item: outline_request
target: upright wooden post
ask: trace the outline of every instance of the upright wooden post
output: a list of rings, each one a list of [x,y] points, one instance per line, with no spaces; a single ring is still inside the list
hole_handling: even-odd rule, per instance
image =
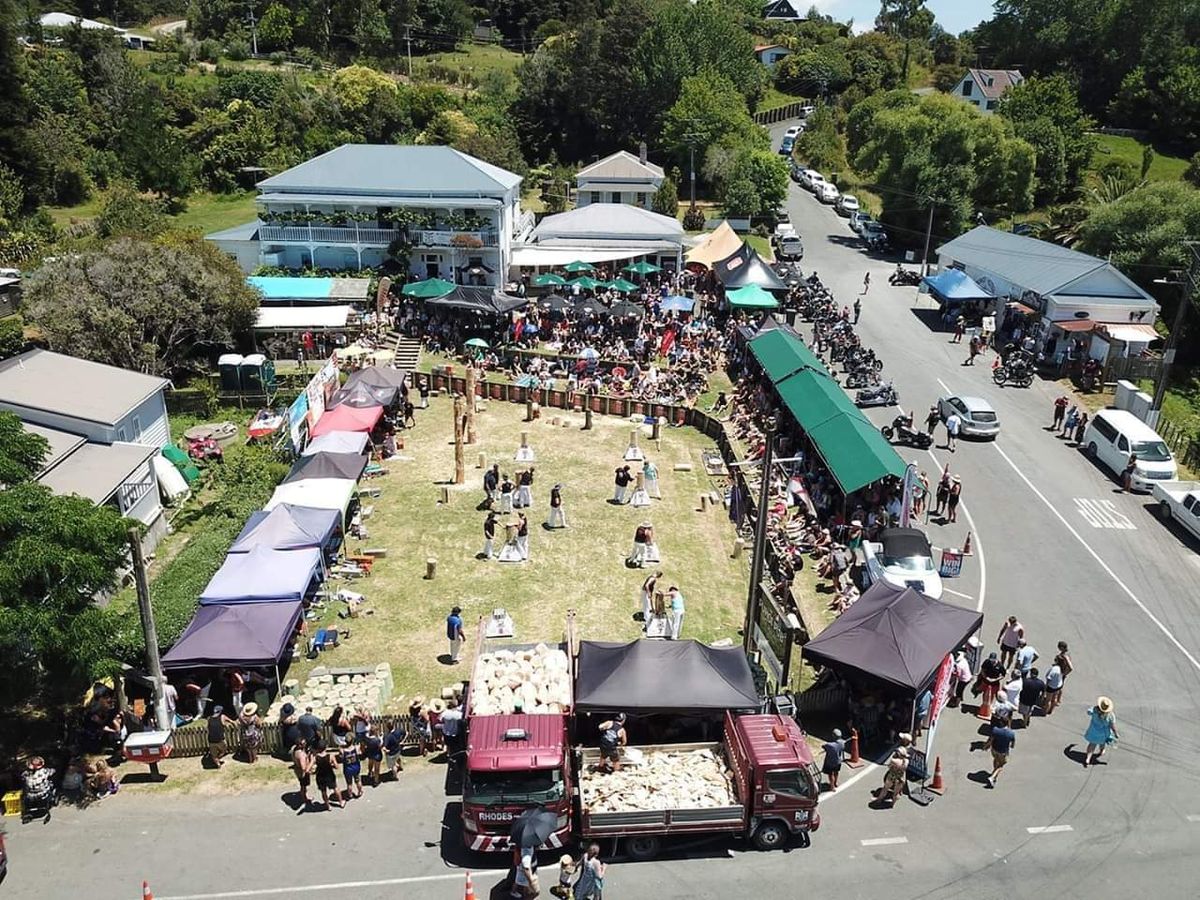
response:
[[[454,453],[455,467],[454,484],[463,484],[465,480],[464,417],[465,402],[462,395],[455,395],[453,404],[454,422],[454,442],[455,446]]]
[[[466,398],[465,415],[466,421],[465,425],[466,439],[467,444],[476,444],[475,413],[476,368],[473,364],[469,364],[466,371],[465,380],[465,390]]]
[[[174,731],[174,722],[167,719],[167,709],[156,627],[149,591],[147,574],[141,546],[141,537],[136,528],[129,528],[127,535],[131,555],[146,654],[147,667],[155,686],[153,700],[155,715],[159,730]],[[118,674],[117,681],[123,677]]]

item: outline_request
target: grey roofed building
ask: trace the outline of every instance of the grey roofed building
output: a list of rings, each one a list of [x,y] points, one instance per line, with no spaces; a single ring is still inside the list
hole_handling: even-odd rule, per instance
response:
[[[99,505],[106,503],[158,452],[156,448],[130,443],[97,444],[84,443],[38,478],[39,482],[58,494],[82,496]]]
[[[22,410],[38,411],[108,426],[116,425],[130,411],[170,385],[166,379],[39,349],[34,349],[0,362],[0,407],[9,407],[20,415]]]
[[[260,182],[256,186],[263,191],[275,191],[364,196],[411,195],[445,195],[459,197],[472,194],[491,197],[502,197],[521,182],[520,176],[446,146],[345,144]]]
[[[683,246],[683,226],[677,219],[624,203],[594,203],[573,210],[545,217],[534,230],[533,238],[538,244],[586,241],[669,241]]]
[[[85,437],[73,433],[28,422],[22,422],[24,430],[47,440],[48,448],[41,470],[38,474],[39,478],[65,459],[81,446],[87,442]]]
[[[635,181],[640,179],[657,177],[661,179],[666,175],[662,167],[648,161],[643,162],[639,157],[622,149],[581,169],[577,174],[578,179],[610,179],[614,181]]]

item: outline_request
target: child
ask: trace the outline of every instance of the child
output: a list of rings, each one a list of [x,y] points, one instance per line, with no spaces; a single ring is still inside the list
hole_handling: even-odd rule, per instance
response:
[[[560,859],[559,879],[558,884],[550,888],[550,893],[561,900],[572,900],[572,894],[571,879],[576,870],[576,863],[569,854],[564,854]]]

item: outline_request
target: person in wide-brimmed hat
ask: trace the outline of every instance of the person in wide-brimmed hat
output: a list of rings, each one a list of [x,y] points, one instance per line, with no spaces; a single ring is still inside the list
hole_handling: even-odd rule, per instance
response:
[[[1099,696],[1095,705],[1089,710],[1090,720],[1084,736],[1087,744],[1083,765],[1087,767],[1102,757],[1107,747],[1120,738],[1115,726],[1114,705],[1112,700],[1105,696]]]
[[[248,702],[243,705],[237,720],[241,730],[242,747],[248,763],[255,763],[262,740],[261,720],[258,715],[258,705],[254,702]]]

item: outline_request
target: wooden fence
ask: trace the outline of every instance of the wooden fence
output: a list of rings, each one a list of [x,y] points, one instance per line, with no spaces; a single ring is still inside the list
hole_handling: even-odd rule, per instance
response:
[[[178,729],[174,732],[172,757],[193,758],[208,753],[207,729],[205,720],[201,720]],[[371,722],[377,733],[381,736],[391,730],[398,721],[403,727],[405,735],[404,747],[414,747],[418,745],[418,739],[410,716],[404,715],[372,717]],[[283,746],[282,727],[276,723],[262,725],[262,741],[259,754],[287,756],[291,748]],[[231,753],[243,749],[242,728],[238,725],[226,727],[226,746]],[[322,730],[326,743],[333,746],[332,730],[326,726]]]
[[[1192,470],[1200,470],[1200,441],[1194,428],[1166,419],[1160,419],[1156,429],[1160,436],[1172,451],[1178,463]]]
[[[800,117],[800,113],[803,107],[812,105],[811,101],[805,100],[801,100],[782,106],[756,112],[753,117],[756,123],[762,125],[768,125],[791,119],[796,119]]]

